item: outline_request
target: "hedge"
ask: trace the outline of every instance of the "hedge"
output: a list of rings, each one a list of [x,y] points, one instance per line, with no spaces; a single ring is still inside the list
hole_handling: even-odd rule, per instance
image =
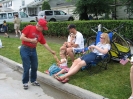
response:
[[[88,37],[92,35],[95,35],[95,33],[89,28],[93,26],[95,27],[99,25],[97,24],[103,24],[101,25],[111,30],[117,27],[121,24],[124,24],[124,27],[118,31],[121,34],[130,39],[133,40],[133,21],[131,20],[93,20],[91,21],[72,21],[56,22],[48,22],[48,24],[49,30],[47,31],[43,31],[44,35],[55,36],[59,37],[60,36],[66,36],[67,38],[69,31],[67,30],[67,26],[70,24],[74,24],[76,25],[76,29],[82,33],[85,37]],[[22,24],[21,22],[21,26],[20,29],[22,30],[25,26],[30,24],[32,25],[36,25],[36,22],[32,22],[28,23],[23,22]],[[13,23],[8,23],[9,27],[9,32],[12,32],[10,33],[14,32],[14,27]],[[106,30],[101,30],[104,31]]]

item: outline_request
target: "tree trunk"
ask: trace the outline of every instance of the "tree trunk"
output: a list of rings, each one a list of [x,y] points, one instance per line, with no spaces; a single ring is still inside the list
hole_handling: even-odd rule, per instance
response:
[[[79,20],[88,20],[88,14],[87,13],[83,13],[79,15]]]

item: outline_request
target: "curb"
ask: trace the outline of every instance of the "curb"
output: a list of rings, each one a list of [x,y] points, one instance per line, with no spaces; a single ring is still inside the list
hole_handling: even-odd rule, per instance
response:
[[[109,99],[104,97],[100,95],[99,95],[87,90],[81,88],[77,86],[71,85],[73,84],[65,83],[67,84],[62,84],[58,81],[52,77],[46,74],[42,73],[38,71],[37,74],[38,72],[38,80],[44,83],[45,84],[49,85],[55,88],[56,89],[58,89],[62,91],[73,95],[79,98],[76,99]],[[23,69],[22,64],[20,64],[7,58],[0,55],[0,61],[5,63],[9,65],[9,67],[15,70],[16,71],[18,71],[22,73],[23,71]]]

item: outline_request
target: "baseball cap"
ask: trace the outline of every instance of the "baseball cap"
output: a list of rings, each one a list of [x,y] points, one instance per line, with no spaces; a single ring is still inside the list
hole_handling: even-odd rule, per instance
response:
[[[77,27],[73,24],[69,24],[71,25],[68,25],[67,29],[70,29],[75,28]]]
[[[38,22],[38,26],[39,24],[42,28],[43,27],[44,30],[48,30],[47,23],[48,22],[44,19],[39,19]]]

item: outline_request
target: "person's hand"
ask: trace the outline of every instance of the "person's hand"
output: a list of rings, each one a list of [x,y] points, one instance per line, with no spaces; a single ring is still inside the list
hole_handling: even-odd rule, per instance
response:
[[[92,45],[87,48],[90,49],[92,52],[93,50],[95,46],[96,45]]]
[[[57,62],[57,66],[60,66],[60,64],[61,63]]]
[[[69,41],[68,43],[68,47],[71,47],[71,43]]]
[[[93,49],[97,46],[94,45],[89,46],[90,49]]]
[[[33,43],[37,43],[37,41],[38,43],[37,38],[34,38],[33,40],[32,38],[30,42]]]

